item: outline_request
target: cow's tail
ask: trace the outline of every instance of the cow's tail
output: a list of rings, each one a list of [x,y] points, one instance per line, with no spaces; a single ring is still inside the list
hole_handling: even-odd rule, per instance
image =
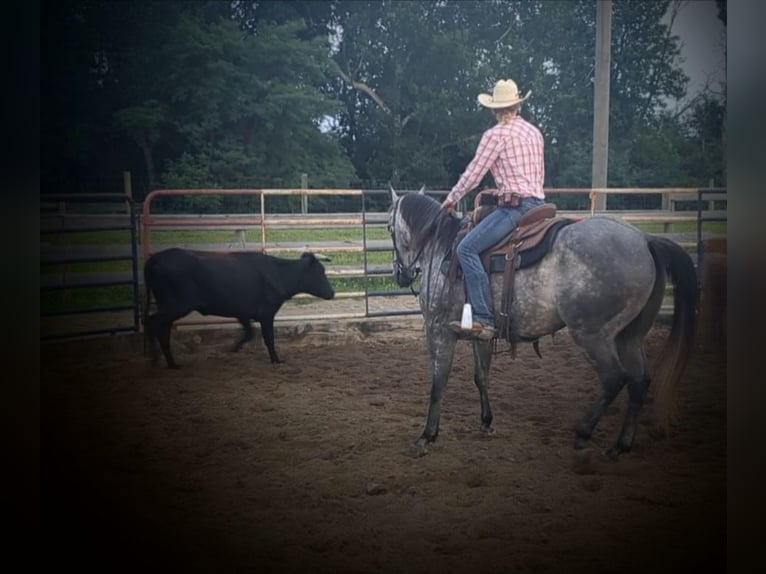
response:
[[[673,284],[674,310],[670,335],[660,354],[653,378],[655,386],[655,411],[662,426],[667,429],[674,415],[677,387],[693,350],[698,300],[697,274],[691,256],[676,243],[668,239],[649,235],[648,244],[657,268],[658,281],[664,281],[666,276]]]

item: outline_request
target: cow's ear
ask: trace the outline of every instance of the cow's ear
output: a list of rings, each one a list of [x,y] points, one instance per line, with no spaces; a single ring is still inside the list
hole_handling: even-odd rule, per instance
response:
[[[300,258],[310,262],[311,261],[316,259],[315,255],[313,253],[309,252],[303,252]]]

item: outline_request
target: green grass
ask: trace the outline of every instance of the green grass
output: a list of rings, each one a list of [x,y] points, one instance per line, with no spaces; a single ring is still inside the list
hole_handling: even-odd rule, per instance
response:
[[[126,303],[132,302],[132,286],[111,286],[94,288],[77,288],[64,291],[41,292],[41,307],[45,310],[54,310]],[[293,242],[308,243],[326,241],[363,241],[362,227],[342,228],[309,229],[301,228],[267,230],[267,242]],[[200,230],[183,231],[156,231],[152,233],[152,242],[155,247],[178,244],[209,243],[236,243],[234,231]],[[123,231],[101,231],[67,234],[42,234],[41,239],[55,245],[96,245],[129,244],[130,234]],[[365,290],[365,284],[370,291],[399,291],[390,274],[367,277],[329,277],[336,292],[357,292]],[[40,265],[41,274],[89,272],[130,272],[132,268],[130,260],[59,265]],[[338,266],[363,268],[365,257],[363,252],[324,252],[331,260],[324,265],[329,269]],[[391,253],[387,251],[366,253],[369,266],[386,266],[391,264]],[[727,222],[704,222],[702,231],[717,234],[727,234]],[[367,227],[367,239],[387,239],[389,235],[385,227]],[[672,224],[671,231],[679,233],[696,233],[696,224],[692,222]],[[636,226],[649,233],[664,233],[664,225],[660,223],[643,223]],[[250,230],[247,236],[248,242],[260,243],[260,230]],[[273,253],[281,258],[299,258],[299,253]],[[139,269],[143,268],[143,259],[139,257]]]
[[[101,262],[67,264],[40,264],[40,274],[50,274],[86,272],[130,272],[132,268],[132,261],[107,261]],[[139,258],[139,269],[142,265],[141,261]]]
[[[133,291],[131,286],[123,285],[83,288],[75,288],[63,290],[41,292],[40,306],[42,311],[59,311],[69,309],[79,309],[112,305],[133,304]],[[140,292],[138,297],[144,297]]]
[[[307,228],[284,229],[266,229],[266,243],[281,242],[357,241],[362,242],[364,235],[362,227]],[[151,232],[151,244],[226,243],[237,243],[239,239],[234,230],[157,230]],[[53,245],[122,245],[130,243],[130,234],[125,231],[95,231],[63,234],[55,233],[41,233],[41,242]],[[390,236],[384,226],[366,227],[367,238],[373,240],[386,239]],[[249,229],[246,233],[247,243],[261,243],[261,229]]]
[[[133,264],[129,261],[107,261],[105,262],[73,263],[67,264],[50,264],[40,265],[40,274],[48,274],[78,273],[89,272],[130,272]],[[364,252],[327,252],[322,254],[329,257],[330,261],[323,263],[328,270],[335,266],[354,267],[362,268],[364,264]],[[367,252],[367,259],[368,265],[373,266],[390,264],[392,259],[391,252]],[[297,258],[300,254],[294,253],[276,254],[285,258]],[[143,258],[139,256],[138,267],[140,271],[143,267]]]
[[[129,245],[131,241],[131,234],[127,231],[92,231],[88,232],[58,233],[41,233],[40,238],[42,244],[59,245]]]
[[[292,229],[266,229],[266,243],[285,242],[307,243],[329,241],[363,241],[364,235],[361,227],[345,227],[317,229],[296,228]],[[179,230],[169,231],[158,230],[151,233],[152,245],[167,245],[205,243],[225,243],[236,244],[238,239],[233,230],[228,231],[214,230]],[[98,231],[66,234],[50,233],[41,234],[41,242],[53,245],[121,245],[130,243],[130,234],[123,231]],[[388,232],[383,226],[367,227],[366,234],[368,240],[380,240],[389,238]],[[721,234],[726,234],[727,222],[703,222],[703,231]],[[671,223],[671,231],[691,233],[696,232],[696,223],[692,222]],[[638,223],[636,227],[650,233],[663,233],[664,223]],[[261,238],[260,229],[247,230],[246,239],[249,243],[260,244]]]
[[[287,229],[267,229],[265,237],[266,243],[281,242],[361,241],[365,238],[362,227],[334,227],[310,229],[301,228]],[[172,244],[187,243],[236,243],[239,239],[232,228],[232,231],[208,230],[152,231],[151,236],[152,243],[168,243]],[[367,227],[367,239],[387,239],[389,235],[385,227]],[[259,229],[252,229],[246,231],[246,241],[260,244],[261,238],[261,233]]]
[[[133,304],[133,293],[132,286],[126,285],[113,286],[78,288],[41,292],[40,306],[42,311],[58,311],[68,309],[82,309],[92,307],[123,304]],[[363,292],[366,284],[369,291],[397,291],[401,289],[394,283],[392,275],[371,276],[367,278],[366,283],[363,277],[356,278],[342,277],[330,277],[329,281],[337,293],[353,292]],[[142,288],[138,294],[141,301],[144,297],[144,293]]]

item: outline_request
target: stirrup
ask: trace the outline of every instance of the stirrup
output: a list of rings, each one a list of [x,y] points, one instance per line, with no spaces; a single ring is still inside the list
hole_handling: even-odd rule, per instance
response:
[[[462,329],[460,321],[453,321],[449,323],[450,328],[457,333],[468,337],[486,341],[491,340],[496,337],[496,329],[492,326],[483,324],[479,322],[473,322],[471,329]]]

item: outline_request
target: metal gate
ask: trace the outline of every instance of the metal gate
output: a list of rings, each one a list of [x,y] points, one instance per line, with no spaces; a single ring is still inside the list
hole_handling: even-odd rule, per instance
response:
[[[139,293],[137,231],[133,200],[128,194],[46,194],[41,197],[41,281],[41,331],[46,318],[62,318],[62,324],[41,334],[42,340],[139,331]],[[125,303],[101,305],[89,302],[98,299],[98,290],[116,286],[130,286]],[[112,316],[101,325],[96,321],[83,325],[73,317],[88,315],[92,316],[121,311],[132,311],[132,320],[115,323]],[[100,263],[129,261],[129,272],[98,269]],[[107,244],[100,244],[94,233],[113,232]],[[82,304],[74,305],[69,300],[74,292],[81,293]],[[95,265],[95,269],[87,269],[87,265]],[[62,297],[50,296],[60,292]]]
[[[317,253],[330,252],[354,252],[362,254],[364,262],[356,268],[339,270],[330,266],[327,270],[328,277],[358,277],[363,279],[364,289],[359,291],[335,293],[338,299],[364,299],[364,310],[359,312],[325,313],[319,315],[277,316],[275,321],[290,320],[349,319],[420,314],[419,310],[395,308],[379,311],[370,310],[370,298],[380,297],[413,296],[410,290],[377,291],[370,288],[370,277],[392,274],[391,265],[384,268],[371,266],[368,261],[368,253],[378,251],[392,251],[390,239],[372,241],[368,236],[368,229],[385,226],[388,217],[385,210],[368,211],[369,198],[389,195],[387,190],[285,188],[287,189],[160,189],[152,191],[144,200],[141,218],[142,246],[144,260],[156,252],[171,245],[159,246],[155,239],[155,232],[197,229],[217,230],[227,229],[232,232],[230,244],[192,244],[185,247],[214,251],[257,251],[279,256],[286,253],[294,253],[309,249]],[[161,197],[230,196],[256,197],[259,208],[250,213],[222,214],[202,214],[160,213],[152,208]],[[335,228],[357,225],[361,231],[361,241],[324,241],[291,243],[287,242],[275,243],[269,240],[269,231],[287,227],[308,229],[312,227]],[[305,198],[334,196],[358,198],[359,202],[352,212],[312,212],[304,201],[301,213],[277,212],[268,209],[269,200],[282,196],[299,196]],[[191,318],[179,319],[175,324],[180,326],[236,323],[236,319],[215,317]]]

